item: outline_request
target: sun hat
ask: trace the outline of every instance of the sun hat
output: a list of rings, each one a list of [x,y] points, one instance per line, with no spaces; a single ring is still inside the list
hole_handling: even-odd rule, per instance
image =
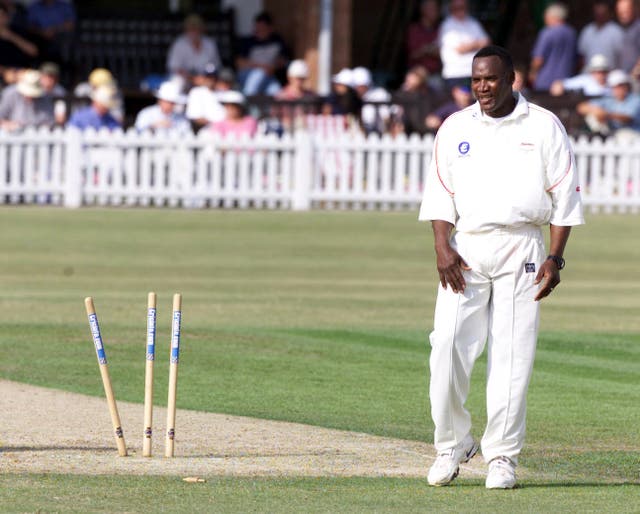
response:
[[[89,85],[94,88],[107,85],[114,85],[115,81],[113,76],[110,71],[104,68],[95,68],[90,74],[88,78]]]
[[[300,59],[296,59],[291,62],[288,67],[287,72],[287,77],[297,78],[301,78],[305,79],[309,77],[309,69],[305,61]]]
[[[158,99],[177,104],[182,104],[186,103],[186,98],[181,94],[181,90],[179,85],[175,82],[171,81],[168,81],[161,84],[155,96]]]
[[[338,74],[333,75],[332,80],[334,83],[351,87],[353,82],[353,70],[348,68],[344,68],[337,73]]]
[[[107,86],[100,86],[91,92],[91,99],[95,102],[109,109],[115,107],[117,103],[116,91],[113,87]]]
[[[218,101],[222,104],[229,104],[244,105],[245,101],[244,95],[238,91],[229,90],[227,91],[222,91],[218,93],[217,97]]]
[[[26,97],[35,98],[43,96],[44,92],[40,83],[41,73],[35,70],[26,70],[19,79],[16,88],[19,93]]]
[[[610,67],[608,59],[604,55],[600,54],[596,54],[591,57],[587,68],[589,72],[596,71],[609,71]]]
[[[372,79],[371,72],[367,68],[363,67],[357,67],[352,70],[352,84],[354,87],[363,86],[370,86],[372,83]]]
[[[631,80],[630,76],[623,70],[618,69],[610,72],[607,79],[607,85],[610,87],[615,87],[624,84],[630,84]]]
[[[60,74],[60,69],[59,65],[53,62],[43,62],[40,67],[39,70],[42,75],[46,75],[58,77]]]

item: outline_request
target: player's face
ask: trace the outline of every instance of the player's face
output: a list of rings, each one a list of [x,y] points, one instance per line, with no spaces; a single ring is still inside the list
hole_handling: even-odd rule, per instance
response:
[[[472,91],[475,97],[478,101],[481,109],[485,115],[497,118],[505,116],[511,112],[515,106],[515,99],[513,96],[512,87],[514,80],[514,73],[507,71],[499,57],[495,56],[475,58],[472,67]]]

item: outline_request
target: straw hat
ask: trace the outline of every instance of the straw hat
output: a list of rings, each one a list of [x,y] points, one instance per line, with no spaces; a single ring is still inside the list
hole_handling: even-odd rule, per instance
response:
[[[30,98],[35,98],[43,96],[44,92],[40,83],[41,73],[35,70],[27,70],[22,75],[17,84],[16,88],[19,93]]]
[[[114,85],[115,81],[113,76],[110,71],[104,68],[95,68],[90,74],[88,78],[89,85],[94,88],[107,85]]]

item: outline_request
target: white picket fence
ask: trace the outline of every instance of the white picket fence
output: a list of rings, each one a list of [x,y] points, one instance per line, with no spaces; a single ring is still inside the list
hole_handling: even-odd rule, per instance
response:
[[[383,137],[346,133],[328,136],[324,133],[299,132],[281,137],[270,135],[247,138],[217,138],[206,132],[183,136],[128,132],[79,132],[73,129],[51,131],[33,129],[18,134],[0,133],[0,203],[19,204],[48,204],[75,207],[86,205],[164,206],[198,208],[259,208],[305,210],[312,208],[367,209],[415,209],[419,204],[433,144],[432,136]],[[591,210],[638,212],[640,205],[640,146],[626,142],[590,140],[573,140],[585,203]]]

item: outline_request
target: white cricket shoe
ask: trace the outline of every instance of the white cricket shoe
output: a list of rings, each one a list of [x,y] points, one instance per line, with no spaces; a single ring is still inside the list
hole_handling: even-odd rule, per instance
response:
[[[490,460],[488,474],[486,480],[486,489],[511,489],[515,487],[516,481],[515,465],[509,458],[502,456]]]
[[[433,486],[442,486],[448,484],[456,478],[459,472],[459,464],[469,461],[477,452],[479,448],[479,444],[468,434],[463,441],[456,446],[438,454],[437,458],[431,467],[428,474],[428,483]]]

